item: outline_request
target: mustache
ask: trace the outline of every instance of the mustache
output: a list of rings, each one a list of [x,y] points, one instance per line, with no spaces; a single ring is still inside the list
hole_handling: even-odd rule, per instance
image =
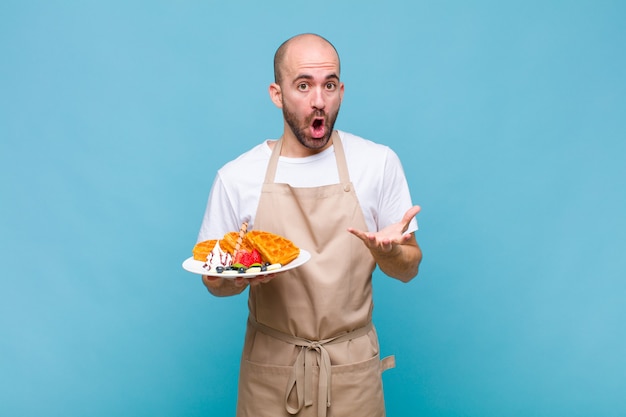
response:
[[[322,118],[326,119],[326,112],[323,110],[318,109],[318,110],[313,111],[307,118],[307,122],[309,123],[313,121],[316,118]]]

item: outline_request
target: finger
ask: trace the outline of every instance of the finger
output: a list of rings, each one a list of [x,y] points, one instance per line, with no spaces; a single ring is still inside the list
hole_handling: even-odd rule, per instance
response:
[[[222,279],[221,277],[213,276],[202,275],[202,279],[207,282],[214,282]]]
[[[347,231],[352,234],[362,239],[365,237],[365,233],[363,231],[356,229],[352,228],[348,228]]]
[[[370,233],[366,233],[368,234],[365,234],[365,243],[370,247],[374,247],[378,245],[378,242],[375,234]]]
[[[252,279],[250,283],[253,286],[257,286],[257,285],[266,283],[272,280],[272,278],[277,274],[267,274],[269,275],[258,276]]]
[[[270,273],[272,274],[268,274],[263,277],[264,278],[264,282],[268,282],[272,280],[280,275],[280,273]]]
[[[208,288],[215,288],[220,286],[223,280],[223,278],[203,275],[202,278],[203,284]]]
[[[358,238],[363,241],[364,244],[369,245],[370,243],[370,239],[368,235],[364,232],[356,229],[349,228],[348,231],[349,232]]]
[[[404,233],[408,227],[412,219],[421,211],[421,207],[417,205],[412,207],[404,214],[404,215],[401,222],[403,226],[402,232]]]
[[[401,243],[405,243],[412,239],[412,234],[410,233],[408,234],[406,234],[402,235],[401,239]]]
[[[409,222],[421,211],[421,207],[417,205],[416,205],[412,207],[404,214],[403,221],[404,222]]]
[[[393,245],[391,241],[387,239],[386,239],[381,242],[381,248],[383,252],[388,252],[392,250]]]

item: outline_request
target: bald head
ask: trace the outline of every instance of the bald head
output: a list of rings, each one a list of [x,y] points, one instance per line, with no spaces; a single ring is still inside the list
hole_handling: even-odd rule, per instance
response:
[[[292,48],[331,48],[337,60],[337,64],[339,65],[339,56],[335,47],[327,40],[319,35],[307,33],[308,34],[303,34],[297,35],[283,42],[277,50],[274,57],[274,74],[276,83],[279,84],[283,81],[284,64]]]

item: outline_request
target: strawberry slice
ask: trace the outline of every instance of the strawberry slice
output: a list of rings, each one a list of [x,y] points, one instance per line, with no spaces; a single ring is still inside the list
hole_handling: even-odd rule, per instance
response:
[[[262,264],[262,258],[260,252],[255,248],[254,248],[251,253],[251,256],[252,260],[251,264],[258,263],[258,264]]]
[[[242,249],[237,252],[232,262],[233,266],[235,264],[239,264],[243,265],[242,259],[244,255],[245,251],[246,253],[247,251]]]
[[[257,263],[258,264],[262,264],[262,258],[260,253],[255,247],[251,252],[247,250],[243,249],[239,250],[233,260],[232,265],[241,265],[248,268],[253,264]]]
[[[246,268],[250,267],[250,265],[254,263],[255,258],[252,253],[247,250],[243,249],[242,249],[237,252],[232,264],[235,265],[241,265],[245,267]]]
[[[253,263],[252,260],[253,260],[252,255],[250,252],[247,251],[242,255],[241,262],[247,269]]]

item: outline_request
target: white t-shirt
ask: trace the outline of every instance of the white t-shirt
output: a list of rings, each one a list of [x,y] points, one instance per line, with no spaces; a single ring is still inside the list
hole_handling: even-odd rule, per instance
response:
[[[378,231],[391,224],[399,222],[406,211],[413,206],[408,186],[401,163],[397,155],[389,147],[372,142],[348,133],[339,131],[346,157],[350,179],[354,186],[369,231]],[[254,221],[265,175],[271,152],[267,140],[219,168],[211,190],[203,220],[198,237],[198,241],[221,238],[225,233],[239,230],[241,223],[248,220],[248,230],[254,229]],[[339,179],[334,150],[333,146],[314,156],[300,158],[279,157],[275,183],[287,183],[293,187],[314,187],[338,183]],[[414,218],[408,228],[407,233],[417,230],[417,223]]]

